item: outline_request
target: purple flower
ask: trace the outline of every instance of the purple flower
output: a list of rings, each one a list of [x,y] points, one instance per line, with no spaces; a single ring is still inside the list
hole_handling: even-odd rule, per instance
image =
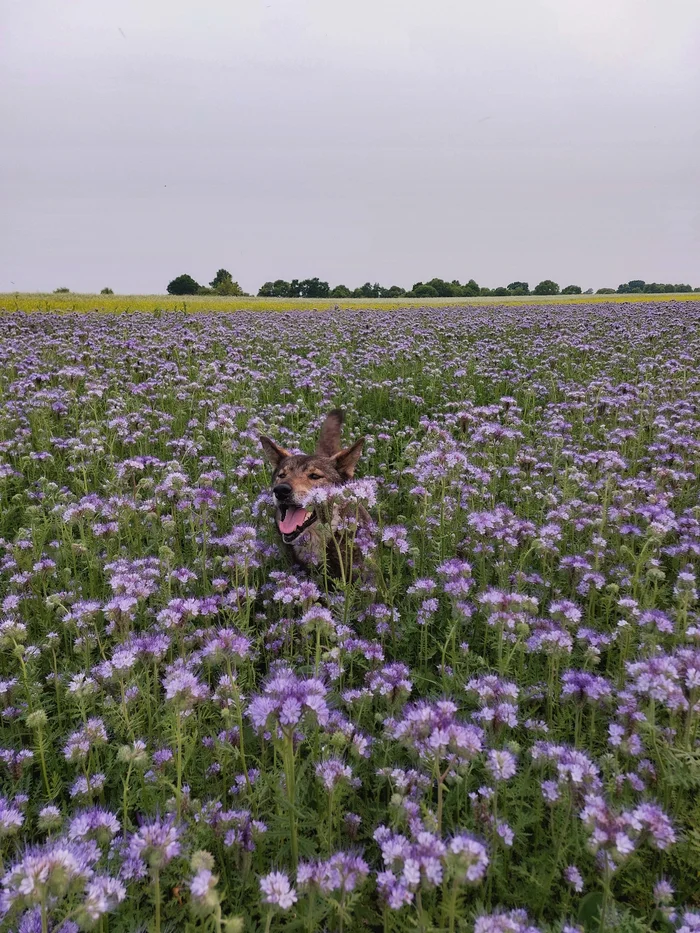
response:
[[[249,704],[247,715],[255,728],[260,731],[267,729],[279,728],[283,731],[289,732],[304,719],[316,720],[322,727],[328,723],[330,713],[326,701],[326,689],[323,683],[314,677],[306,679],[298,677],[291,668],[283,667],[271,675],[266,682],[262,693],[253,697]]]
[[[677,929],[677,933],[700,933],[700,911],[685,911],[682,916]]]
[[[456,879],[464,883],[475,884],[481,881],[484,877],[489,864],[489,859],[486,845],[476,838],[466,833],[458,833],[448,843],[449,860],[452,864]]]
[[[472,569],[469,563],[456,558],[442,562],[436,569],[436,573],[443,579],[443,587],[446,594],[454,598],[461,600],[469,593],[473,584]]]
[[[104,786],[106,779],[104,773],[96,772],[89,777],[82,776],[76,779],[70,789],[70,797],[77,798],[85,797],[91,799],[94,795],[99,794]]]
[[[337,637],[337,624],[329,610],[317,604],[313,606],[304,613],[301,618],[299,624],[303,631],[310,632],[308,633],[319,631],[328,638],[335,640]]]
[[[407,539],[408,531],[403,525],[394,525],[392,526],[386,526],[382,531],[381,537],[382,543],[387,544],[401,554],[407,553],[409,549],[409,543]]]
[[[367,689],[371,694],[386,697],[392,702],[409,695],[412,689],[412,682],[410,678],[410,669],[404,664],[399,661],[385,666],[378,671],[367,673]]]
[[[9,836],[13,835],[18,832],[24,822],[24,816],[19,808],[11,803],[4,797],[0,797],[0,839]]]
[[[501,750],[494,749],[488,752],[486,766],[494,781],[498,782],[507,780],[515,775],[517,768],[517,760],[515,755],[505,749]]]
[[[213,662],[239,664],[249,658],[251,654],[252,640],[247,636],[241,634],[234,629],[226,628],[221,628],[207,631],[205,635],[206,641],[202,650],[202,656]]]
[[[295,890],[290,884],[289,878],[284,872],[274,871],[260,879],[260,889],[264,896],[263,901],[267,904],[278,907],[282,910],[288,910],[297,900],[297,895]]]
[[[92,748],[104,745],[108,739],[106,728],[102,719],[95,717],[88,720],[82,728],[71,735],[64,749],[64,756],[67,761],[78,762],[86,760]]]
[[[575,892],[580,893],[584,890],[584,883],[583,878],[577,866],[573,865],[569,865],[564,871],[564,877],[567,883],[572,886]]]
[[[585,671],[569,670],[562,674],[562,696],[569,697],[582,702],[587,700],[594,703],[599,703],[612,697],[612,689],[609,682],[603,677],[591,674]]]
[[[665,814],[659,806],[651,803],[644,803],[631,812],[631,821],[633,826],[647,834],[652,845],[657,849],[664,850],[676,842],[676,835],[669,817]]]
[[[350,893],[356,889],[365,880],[369,873],[369,867],[364,859],[359,855],[346,852],[337,852],[326,861],[321,861],[314,863],[300,863],[297,875],[297,882],[299,886],[304,888],[314,885],[325,894],[339,891],[343,894]]]
[[[460,722],[456,717],[457,707],[451,700],[441,700],[435,702],[419,701],[406,707],[403,712],[403,718],[398,721],[388,719],[385,723],[388,735],[400,741],[427,762],[448,760],[452,768],[458,768],[468,763],[483,750],[483,732],[478,727]]]
[[[179,662],[167,669],[167,673],[163,680],[166,701],[173,702],[179,709],[188,710],[209,696],[209,688],[204,684],[200,683],[196,676]]]
[[[673,885],[666,879],[663,878],[654,884],[653,893],[654,900],[657,905],[668,904],[672,902],[675,892]]]
[[[144,822],[142,826],[129,837],[127,852],[128,857],[146,862],[152,869],[160,869],[167,865],[171,860],[179,855],[181,851],[180,837],[181,831],[179,827],[175,825],[174,818],[170,816],[163,820],[158,816],[149,822]]]
[[[340,784],[345,782],[352,786],[359,786],[359,781],[353,778],[352,768],[344,764],[341,759],[333,757],[319,763],[315,769],[316,776],[320,779],[326,789],[330,794]]]
[[[474,933],[540,933],[537,927],[530,925],[525,910],[519,909],[508,911],[497,911],[492,914],[479,915],[475,920]]]
[[[80,909],[81,914],[88,918],[89,922],[94,923],[105,914],[114,910],[126,897],[126,889],[120,880],[104,875],[97,875],[88,882],[85,891],[85,898]]]
[[[585,753],[571,747],[538,740],[533,745],[530,751],[533,761],[548,761],[555,764],[557,773],[557,781],[559,788],[567,787],[580,792],[598,789],[601,785],[600,773],[598,768]],[[549,782],[542,782],[549,787]]]
[[[377,876],[377,887],[391,909],[399,909],[404,905],[412,903],[415,892],[421,884],[428,886],[438,886],[442,881],[444,868],[443,859],[447,850],[443,842],[427,831],[419,829],[412,840],[381,825],[375,832],[373,837],[379,846],[385,868]]]
[[[212,823],[216,829],[225,830],[224,845],[228,848],[233,848],[241,852],[254,852],[256,847],[256,837],[268,831],[265,823],[253,819],[249,810],[233,810],[231,811],[221,811]]]
[[[72,841],[80,841],[92,838],[99,842],[106,843],[120,831],[120,823],[114,814],[99,807],[95,807],[90,810],[85,811],[72,818],[68,826],[68,838]]]
[[[202,900],[208,895],[210,891],[216,884],[216,878],[208,868],[200,868],[195,874],[191,880],[189,886],[192,897],[196,900]]]
[[[30,908],[45,902],[51,894],[65,897],[73,887],[86,885],[94,875],[94,867],[102,853],[94,843],[72,842],[61,838],[28,849],[6,868],[2,883],[1,910],[4,914],[15,907]]]

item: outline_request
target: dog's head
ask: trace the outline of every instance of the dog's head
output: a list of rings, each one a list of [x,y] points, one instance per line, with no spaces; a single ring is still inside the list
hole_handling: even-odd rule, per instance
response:
[[[341,450],[340,444],[343,413],[336,409],[327,416],[322,426],[315,453],[311,455],[296,455],[278,446],[269,437],[261,436],[260,440],[266,456],[272,467],[272,490],[277,508],[276,521],[285,543],[292,543],[318,520],[317,512],[304,509],[303,504],[308,494],[319,487],[342,485],[353,477],[355,468],[362,452],[364,438],[360,438],[350,447]]]

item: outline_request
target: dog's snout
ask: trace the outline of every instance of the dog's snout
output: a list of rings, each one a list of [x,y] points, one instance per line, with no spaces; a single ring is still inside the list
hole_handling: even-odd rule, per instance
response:
[[[273,492],[278,500],[282,500],[286,499],[290,497],[292,492],[292,488],[290,484],[286,483],[281,483],[273,486]]]

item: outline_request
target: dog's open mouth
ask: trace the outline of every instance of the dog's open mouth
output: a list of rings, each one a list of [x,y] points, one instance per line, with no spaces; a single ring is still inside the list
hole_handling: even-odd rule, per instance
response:
[[[301,507],[293,506],[279,505],[279,515],[277,520],[279,529],[286,544],[295,540],[316,521],[317,517],[316,512],[310,512]]]

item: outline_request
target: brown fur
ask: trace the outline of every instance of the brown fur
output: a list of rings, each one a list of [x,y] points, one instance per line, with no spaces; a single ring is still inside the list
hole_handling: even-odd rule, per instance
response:
[[[306,496],[315,488],[341,485],[353,478],[355,469],[361,455],[364,438],[360,438],[349,447],[341,449],[343,414],[342,410],[334,410],[324,419],[314,455],[293,454],[278,445],[267,436],[260,436],[260,443],[273,470],[271,484],[277,505],[276,522],[279,531],[279,521],[283,509],[301,507]],[[347,553],[348,544],[343,533],[332,530],[333,516],[313,513],[317,519],[291,542],[282,534],[283,542],[291,547],[295,559],[302,563],[326,563],[336,574],[339,570],[338,549],[342,555]],[[361,508],[360,521],[369,524],[370,516]]]

